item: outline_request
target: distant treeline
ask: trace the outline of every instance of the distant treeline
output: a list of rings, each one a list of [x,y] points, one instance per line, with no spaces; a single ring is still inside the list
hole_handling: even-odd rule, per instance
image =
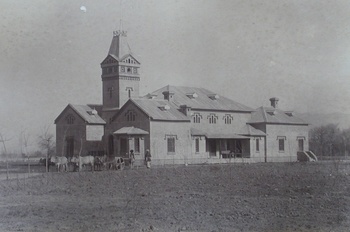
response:
[[[350,128],[341,130],[339,129],[337,124],[327,124],[329,125],[321,126],[310,129],[309,134],[309,150],[313,151],[317,156],[343,156],[349,154],[350,146]]]

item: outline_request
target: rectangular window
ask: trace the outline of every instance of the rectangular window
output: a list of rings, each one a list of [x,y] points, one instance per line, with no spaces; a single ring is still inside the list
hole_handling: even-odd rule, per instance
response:
[[[278,139],[279,143],[279,151],[283,152],[285,150],[284,145],[285,139],[284,138],[280,138]]]
[[[167,149],[168,153],[174,153],[175,151],[175,138],[171,137],[172,138],[167,138]]]
[[[199,153],[199,138],[196,138],[195,141],[195,152],[198,153]]]
[[[139,153],[140,151],[140,138],[134,138],[134,148],[135,152]]]
[[[256,139],[256,152],[259,152],[259,139]]]

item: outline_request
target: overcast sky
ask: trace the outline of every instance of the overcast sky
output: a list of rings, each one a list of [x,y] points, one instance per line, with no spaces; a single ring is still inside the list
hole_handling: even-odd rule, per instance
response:
[[[323,113],[341,112],[350,113],[350,4],[349,0],[339,1],[307,0],[267,0],[263,1],[233,0],[124,0],[121,5],[120,0],[82,0],[78,1],[66,0],[55,1],[51,0],[0,0],[0,131],[12,140],[8,144],[10,150],[16,151],[21,130],[26,130],[31,136],[33,150],[36,145],[36,138],[44,125],[51,125],[51,132],[55,132],[54,120],[68,103],[77,104],[102,103],[100,64],[107,54],[113,34],[113,30],[119,29],[120,17],[124,22],[124,29],[128,31],[128,41],[134,54],[141,61],[141,76],[140,87],[142,95],[168,84],[173,85],[203,87],[253,108],[269,104],[269,98],[275,96],[280,98],[280,109]]]

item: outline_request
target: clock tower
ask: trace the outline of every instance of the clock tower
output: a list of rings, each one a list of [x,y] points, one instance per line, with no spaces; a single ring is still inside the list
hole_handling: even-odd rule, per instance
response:
[[[132,54],[130,47],[127,41],[127,31],[114,31],[112,40],[108,54],[101,64],[102,74],[101,76],[102,80],[102,86],[103,102],[102,117],[109,124],[110,119],[126,102],[130,98],[139,97],[139,84],[140,78],[139,74],[140,64]]]

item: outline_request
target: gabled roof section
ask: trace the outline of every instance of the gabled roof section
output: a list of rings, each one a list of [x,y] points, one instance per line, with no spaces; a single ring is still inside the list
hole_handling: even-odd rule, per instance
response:
[[[153,120],[170,121],[186,121],[190,122],[190,118],[185,115],[179,111],[177,106],[174,104],[166,100],[148,99],[134,99],[130,100],[132,101],[142,110]]]
[[[178,110],[178,107],[172,103],[168,101],[164,100],[150,99],[140,98],[138,99],[129,99],[123,106],[116,115],[113,116],[113,120],[120,114],[125,111],[124,110],[129,104],[133,104],[137,107],[148,116],[151,120],[168,121],[179,121],[190,122],[190,118],[186,116]]]
[[[296,114],[290,115],[288,110],[287,114],[285,111],[271,107],[259,107],[254,113],[253,111],[251,119],[247,122],[251,124],[257,123],[261,123],[282,124],[293,124],[304,125],[308,125],[308,123],[303,120],[295,115]]]
[[[74,111],[88,124],[94,124],[103,125],[107,123],[99,116],[97,111],[94,109],[93,109],[86,105],[75,105],[69,104],[55,120],[55,124],[64,113],[68,108],[70,108]]]
[[[163,92],[166,91],[170,91],[174,93],[172,102],[178,106],[182,105],[186,105],[194,109],[211,110],[235,111],[242,112],[251,112],[255,111],[251,108],[239,103],[225,97],[221,95],[208,90],[203,88],[190,87],[176,86],[166,86],[151,93],[157,99],[164,99]],[[195,93],[196,97],[189,97],[189,94],[192,94]]]
[[[140,65],[140,63],[133,55],[129,54],[125,55],[122,57],[120,59],[121,62],[135,64]]]
[[[243,135],[258,136],[266,136],[266,134],[262,131],[255,128],[250,125],[246,125],[242,127],[237,134]]]
[[[116,57],[116,56],[112,54],[108,54],[106,58],[101,62],[101,64],[105,64],[116,63],[119,61],[118,57]]]
[[[194,136],[205,136],[208,135],[204,132],[200,130],[195,128],[191,128],[190,131],[191,131],[191,135]]]

